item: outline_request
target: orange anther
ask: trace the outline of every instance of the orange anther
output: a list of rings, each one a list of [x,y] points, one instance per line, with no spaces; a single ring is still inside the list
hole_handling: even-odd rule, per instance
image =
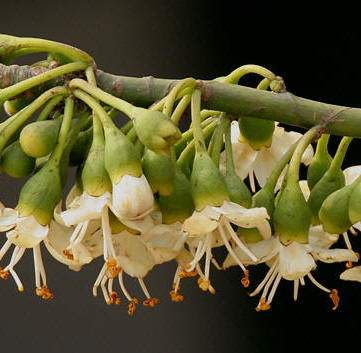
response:
[[[174,302],[180,302],[184,300],[184,296],[173,290],[174,291],[170,291],[171,300]]]
[[[262,297],[259,302],[258,306],[254,309],[258,312],[261,311],[265,311],[270,309],[271,307],[271,305],[267,303],[266,302],[266,298]]]
[[[350,261],[348,261],[345,265],[346,268],[349,269],[353,267],[353,263]]]
[[[241,280],[242,285],[246,288],[248,287],[250,283],[249,276],[249,270],[244,270],[244,276]]]
[[[118,265],[117,267],[117,263],[116,259],[112,258],[111,258],[106,261],[106,263],[107,269],[105,275],[109,278],[114,278],[118,275],[121,270],[121,269]]]
[[[159,299],[157,298],[149,298],[145,300],[144,299],[143,304],[144,306],[148,306],[153,307],[157,304],[159,303]]]
[[[188,272],[188,271],[185,270],[187,269],[181,268],[180,272],[178,273],[178,277],[181,278],[194,277],[198,274],[197,270],[194,269],[194,270]],[[191,267],[187,265],[186,268],[190,268]]]
[[[210,281],[208,280],[204,280],[200,277],[199,277],[197,282],[199,287],[202,291],[208,291],[210,285]]]
[[[356,252],[355,253],[356,257],[357,255],[358,260],[360,260],[360,253]]]
[[[50,291],[47,285],[45,285],[41,287],[37,287],[35,291],[37,296],[39,296],[43,298],[41,299],[48,300],[53,299],[54,296],[53,295]]]
[[[338,307],[340,299],[340,297],[339,297],[337,289],[332,289],[329,295],[329,296],[331,299],[334,305],[332,308],[332,310],[336,310]]]
[[[112,291],[110,294],[110,298],[111,298],[110,302],[111,302],[110,304],[120,305],[121,303],[121,299],[119,297],[117,292],[116,291]]]
[[[64,256],[65,255],[69,260],[74,260],[74,257],[71,251],[72,250],[66,249],[65,248],[62,252]]]
[[[132,299],[129,304],[128,307],[128,315],[132,316],[134,313],[136,309],[136,307],[138,303],[138,299],[136,298],[132,298]]]
[[[8,279],[9,275],[9,271],[0,270],[0,277],[5,280]]]

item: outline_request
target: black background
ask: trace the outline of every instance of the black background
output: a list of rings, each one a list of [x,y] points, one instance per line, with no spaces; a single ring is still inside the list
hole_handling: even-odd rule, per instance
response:
[[[168,295],[175,267],[173,263],[158,267],[145,278],[152,293],[162,301],[154,310],[140,306],[133,317],[127,317],[125,301],[122,307],[107,307],[101,298],[92,298],[91,287],[101,263],[96,261],[78,273],[69,271],[46,254],[45,261],[50,285],[55,294],[54,301],[43,303],[33,292],[32,254],[29,250],[25,257],[17,267],[26,287],[25,293],[18,293],[11,280],[0,283],[0,352],[129,352],[133,353],[152,352],[160,353],[187,352],[287,352],[296,348],[313,350],[319,342],[325,351],[333,351],[336,343],[357,347],[358,322],[361,287],[359,283],[340,283],[338,276],[345,265],[319,264],[315,277],[330,288],[338,287],[341,299],[339,309],[333,313],[328,295],[309,284],[302,289],[297,304],[292,301],[292,283],[282,281],[270,311],[258,313],[254,310],[258,300],[249,297],[240,284],[240,274],[237,269],[212,273],[213,283],[217,290],[216,296],[199,291],[194,280],[185,280],[182,288],[185,298],[183,303],[176,304],[171,302]],[[207,79],[225,75],[238,66],[251,63],[263,65],[284,78],[289,91],[299,96],[335,104],[361,107],[359,88],[361,75],[359,64],[361,32],[349,30],[338,22],[334,26],[320,25],[320,18],[305,16],[297,20],[297,10],[293,10],[287,16],[278,14],[271,3],[258,3],[253,7],[238,9],[234,3],[191,1],[21,1],[0,3],[0,32],[13,35],[40,37],[68,43],[89,52],[102,70],[127,75],[172,78],[193,77]],[[15,206],[20,186],[24,182],[0,176],[0,198],[6,205]],[[354,140],[344,166],[359,164],[359,143]],[[261,280],[267,268],[261,266],[250,273],[253,286]],[[129,278],[129,287],[139,294],[135,281]],[[361,243],[354,239],[355,248]]]

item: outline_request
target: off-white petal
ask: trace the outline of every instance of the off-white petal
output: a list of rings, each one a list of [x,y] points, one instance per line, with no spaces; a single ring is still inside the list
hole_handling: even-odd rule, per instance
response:
[[[70,208],[71,203],[76,199],[76,198],[81,196],[81,192],[80,192],[78,187],[76,186],[78,185],[74,185],[71,189],[66,198],[66,200],[65,204],[67,209]]]
[[[333,245],[338,240],[339,236],[338,234],[331,234],[324,231],[322,225],[317,225],[319,226],[314,226],[310,227],[309,234],[309,244],[313,247],[318,247],[322,248],[327,249]]]
[[[299,183],[300,188],[306,201],[308,201],[308,199],[310,195],[310,190],[308,186],[307,180],[300,180]]]
[[[118,184],[113,184],[112,203],[116,216],[121,220],[125,219],[132,220],[143,218],[153,210],[154,199],[152,191],[148,182],[144,175],[140,177],[135,177],[128,175],[124,175],[121,179]]]
[[[352,281],[356,281],[361,282],[361,266],[356,266],[354,267],[345,271],[340,275],[340,279],[345,280]]]
[[[47,235],[49,231],[49,225],[43,226],[37,222],[34,216],[27,216],[29,217],[19,218],[15,228],[11,231],[7,232],[7,238],[15,245],[24,248],[32,248],[39,244]]]
[[[212,232],[212,231],[216,229],[218,225],[218,222],[209,218],[201,213],[201,212],[194,211],[191,217],[187,218],[184,222],[183,227],[183,231],[187,232],[191,235],[201,235]]]
[[[303,277],[316,267],[316,264],[312,256],[308,253],[307,249],[304,244],[301,244],[296,242],[292,242],[289,246],[284,246],[281,244],[279,252],[279,272],[283,278],[289,280],[293,280],[298,279]]]
[[[182,248],[178,254],[176,258],[177,264],[185,268],[193,259],[193,257],[191,253],[187,249],[183,248]]]
[[[358,258],[355,253],[351,250],[345,249],[328,249],[320,248],[312,246],[312,254],[316,260],[319,260],[328,263],[341,262],[348,261],[357,262]]]
[[[353,183],[361,174],[361,166],[353,166],[348,168],[347,168],[344,170],[343,171],[345,177],[345,181],[346,185],[349,185]]]
[[[0,232],[8,231],[10,229],[14,227],[17,221],[18,217],[18,211],[15,210],[11,208],[7,208],[3,207],[0,211]]]

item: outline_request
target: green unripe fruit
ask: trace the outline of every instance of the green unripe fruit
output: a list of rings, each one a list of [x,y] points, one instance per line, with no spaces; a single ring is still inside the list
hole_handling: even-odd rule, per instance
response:
[[[258,229],[259,228],[246,228],[238,227],[237,232],[238,235],[243,238],[245,243],[249,244],[251,243],[255,243],[260,241],[264,239],[263,238],[261,234]]]
[[[316,225],[320,223],[319,218],[319,212],[322,205],[326,198],[331,194],[341,188],[345,185],[345,178],[343,173],[340,168],[329,168],[327,171],[313,188],[310,194],[308,201],[308,205],[312,214],[312,223]]]
[[[134,107],[132,110],[131,117],[134,121],[134,125],[138,137],[145,147],[150,149],[159,154],[166,156],[170,156],[170,147],[176,143],[182,136],[181,132],[173,121],[169,119],[166,115],[158,111],[149,110],[142,108]]]
[[[349,214],[349,217],[351,224],[354,224],[361,221],[361,181],[357,181],[355,187],[352,192],[350,197],[348,210]]]
[[[334,192],[327,197],[323,203],[320,209],[319,214],[319,218],[323,226],[324,231],[333,234],[340,234],[348,230],[352,224],[349,218],[349,202],[351,194],[353,190],[356,185],[352,184],[340,189]]]
[[[33,215],[40,225],[49,225],[53,217],[54,209],[61,199],[62,195],[62,187],[59,169],[52,160],[49,160],[40,170],[27,181],[21,190],[17,207],[16,207],[19,212],[20,217],[24,217]]]
[[[20,145],[19,141],[15,141],[15,142],[8,146],[3,152],[1,159],[1,163],[3,171],[10,176],[16,178],[22,178],[27,176],[31,174],[34,169],[35,165],[35,159],[30,157],[24,153]]]
[[[246,185],[236,174],[232,173],[227,173],[224,179],[227,189],[229,197],[231,201],[240,205],[246,208],[250,208],[252,201],[252,197],[251,193]]]
[[[284,188],[279,196],[277,204],[275,208],[273,218],[275,233],[283,244],[287,245],[294,241],[301,243],[308,243],[308,235],[311,222],[311,214],[298,182],[287,182]]]
[[[241,117],[238,121],[240,131],[240,135],[239,139],[244,142],[248,143],[253,149],[258,150],[263,146],[267,147],[271,146],[272,142],[272,138],[275,127],[274,121],[265,120],[256,118],[248,117]]]
[[[191,184],[192,195],[196,210],[199,211],[208,206],[221,206],[225,200],[229,201],[229,198],[226,185],[218,169],[206,151],[196,152],[193,164],[193,168],[190,180]]]
[[[94,129],[90,128],[89,129],[85,131],[81,131],[78,136],[70,153],[70,159],[69,161],[71,166],[77,166],[84,162],[85,159],[89,152],[92,142],[93,134],[93,130]]]
[[[153,193],[157,193],[157,192],[161,195],[168,196],[172,194],[173,190],[174,172],[175,166],[173,161],[168,157],[163,156],[156,153],[148,149],[144,153],[142,160],[143,172],[149,183],[152,189]]]
[[[312,190],[313,188],[326,172],[329,168],[332,162],[332,158],[329,154],[327,148],[327,143],[330,136],[324,134],[319,140],[317,146],[316,151],[308,168],[307,173],[307,181],[309,189]]]
[[[57,138],[59,131],[61,119],[54,120],[50,120],[34,122],[24,127],[20,134],[20,143],[23,150],[27,155],[35,158],[42,157],[47,155],[53,151],[57,142]]]
[[[192,197],[190,182],[187,178],[182,172],[179,167],[175,167],[173,186],[173,192],[168,196],[159,196],[158,200],[158,204],[162,213],[162,222],[166,224],[171,224],[178,221],[182,222],[186,219],[191,216],[194,210],[194,205]]]

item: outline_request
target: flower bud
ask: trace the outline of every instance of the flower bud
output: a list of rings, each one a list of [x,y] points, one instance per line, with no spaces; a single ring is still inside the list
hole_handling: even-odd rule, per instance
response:
[[[228,194],[231,201],[240,205],[246,208],[250,208],[252,201],[252,197],[251,193],[245,183],[234,173],[227,173],[224,179],[225,183],[227,187]]]
[[[240,132],[240,141],[248,143],[254,150],[258,150],[263,146],[267,147],[271,147],[273,134],[275,127],[275,123],[272,121],[249,117],[241,117],[238,121]]]
[[[275,234],[284,245],[287,245],[294,241],[301,243],[308,243],[308,236],[311,223],[311,214],[298,182],[291,182],[284,179],[285,186],[280,192],[277,203],[275,207],[273,218]]]
[[[22,178],[27,176],[31,174],[34,169],[35,165],[35,159],[30,157],[26,154],[25,154],[20,145],[19,141],[15,141],[15,142],[8,146],[3,152],[1,159],[1,163],[3,171],[10,176],[17,178]]]
[[[182,222],[186,219],[191,216],[194,210],[194,205],[192,197],[190,182],[177,165],[175,168],[173,185],[174,185],[172,193],[168,196],[163,195],[159,196],[158,203],[160,208],[162,212],[162,222],[166,224],[171,224],[178,221]]]
[[[351,224],[353,224],[357,223],[361,221],[361,183],[359,180],[355,186],[355,187],[352,191],[349,202],[348,211]]]
[[[33,101],[35,97],[33,98],[21,97],[13,99],[9,100],[8,100],[4,102],[4,109],[9,116],[11,116],[15,114],[25,107]]]
[[[45,156],[52,152],[56,144],[60,126],[61,119],[57,119],[55,120],[50,120],[34,122],[29,124],[22,129],[19,140],[22,148],[25,153],[29,156],[36,158]]]
[[[71,166],[77,166],[83,163],[87,156],[89,152],[92,143],[93,133],[92,128],[80,132],[78,136],[70,153],[70,159],[69,161]]]
[[[357,184],[351,184],[340,189],[334,192],[327,197],[323,203],[320,209],[319,214],[319,218],[323,226],[324,231],[333,234],[340,234],[345,232],[349,229],[352,224],[349,217],[349,205],[350,197],[356,185]]]
[[[170,148],[173,145],[180,139],[182,135],[176,124],[169,119],[166,115],[158,111],[149,110],[142,108],[134,107],[131,116],[134,120],[134,125],[138,137],[144,146],[163,156],[170,156]]]
[[[191,184],[192,195],[196,210],[199,211],[208,206],[221,206],[225,200],[229,201],[229,198],[226,185],[218,169],[206,151],[196,152],[193,164],[193,167],[190,180]]]
[[[345,178],[343,173],[340,168],[329,168],[328,170],[317,183],[313,188],[310,194],[308,201],[308,206],[311,211],[312,215],[312,222],[315,226],[320,223],[319,218],[319,211],[325,199],[332,193],[337,190],[341,188],[345,185]]]
[[[173,183],[175,171],[174,164],[172,160],[168,157],[163,156],[156,153],[151,150],[147,149],[144,154],[142,160],[143,172],[149,183],[152,189],[153,193],[157,193],[157,192],[161,195],[171,195],[173,190]]]

